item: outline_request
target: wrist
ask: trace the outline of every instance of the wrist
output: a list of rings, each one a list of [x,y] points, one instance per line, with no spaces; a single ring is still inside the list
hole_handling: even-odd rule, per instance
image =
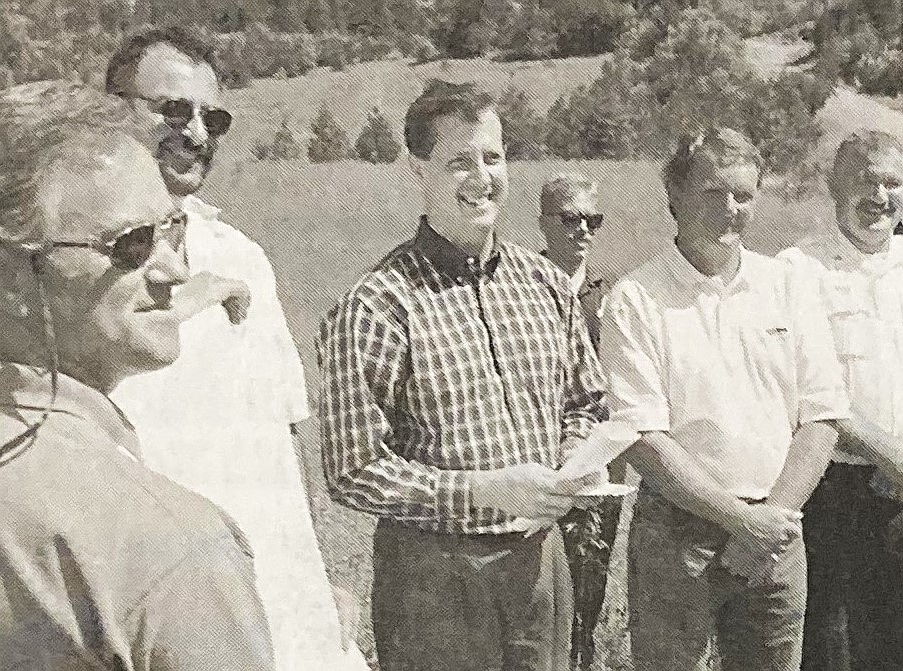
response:
[[[751,505],[742,500],[736,499],[731,507],[724,511],[723,519],[721,525],[732,537],[746,535],[749,531],[751,527],[751,518],[753,514]]]
[[[471,504],[472,508],[488,508],[493,507],[488,500],[490,487],[488,486],[490,480],[489,471],[472,471],[467,474],[467,487],[469,488]]]

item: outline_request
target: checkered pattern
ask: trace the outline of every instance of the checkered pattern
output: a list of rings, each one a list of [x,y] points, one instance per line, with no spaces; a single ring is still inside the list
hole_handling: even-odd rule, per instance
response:
[[[511,518],[494,509],[472,509],[465,472],[535,462],[557,467],[562,439],[586,436],[593,424],[603,419],[604,377],[589,342],[580,306],[569,290],[567,277],[544,258],[514,245],[500,242],[492,259],[482,269],[423,222],[416,237],[390,254],[323,319],[317,345],[322,379],[319,409],[325,474],[332,494],[348,506],[428,530],[462,533],[503,533],[511,531]]]

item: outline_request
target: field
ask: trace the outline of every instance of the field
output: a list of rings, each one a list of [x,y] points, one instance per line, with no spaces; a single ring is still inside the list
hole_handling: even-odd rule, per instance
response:
[[[307,161],[259,162],[250,157],[249,144],[258,137],[271,138],[285,115],[301,142],[306,145],[306,128],[321,103],[328,104],[353,139],[373,105],[379,105],[399,130],[405,107],[417,95],[424,79],[437,76],[453,80],[477,79],[499,91],[511,81],[532,96],[534,105],[543,113],[564,89],[592,79],[600,59],[572,59],[542,63],[495,64],[479,61],[456,61],[412,67],[400,62],[363,64],[338,73],[318,69],[298,80],[257,82],[249,89],[228,93],[228,104],[238,114],[234,130],[223,143],[217,165],[202,196],[224,209],[223,217],[260,243],[274,265],[289,323],[303,358],[312,398],[316,399],[317,377],[313,341],[320,317],[368,267],[413,232],[421,204],[403,157],[390,166],[373,166],[358,162],[311,165]],[[660,166],[648,162],[548,161],[511,164],[511,195],[501,234],[537,250],[541,243],[536,225],[539,186],[546,177],[560,170],[582,170],[600,183],[600,204],[607,222],[596,238],[591,264],[593,271],[613,280],[668,243],[674,233],[659,177]],[[368,592],[371,519],[331,504],[323,488],[314,420],[304,428],[309,493],[327,564],[334,579],[356,585],[363,600]],[[749,236],[750,247],[772,254],[810,231],[829,225],[833,214],[825,192],[803,202],[786,203],[768,187],[759,204],[756,222]],[[863,123],[894,130],[903,129],[903,115],[847,90],[839,90],[822,113],[827,133],[819,154],[827,160],[843,135]],[[623,584],[610,588],[606,627],[600,627],[599,669],[628,669],[622,625]],[[623,547],[614,574],[623,576]],[[364,630],[360,643],[368,646],[373,636]]]

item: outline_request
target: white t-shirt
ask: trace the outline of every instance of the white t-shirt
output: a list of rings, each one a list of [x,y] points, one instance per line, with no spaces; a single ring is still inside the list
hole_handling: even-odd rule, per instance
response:
[[[741,498],[767,498],[783,467],[794,431],[803,423],[848,417],[848,403],[828,324],[813,286],[783,262],[742,249],[740,271],[730,283],[699,273],[673,246],[618,282],[605,303],[601,320],[600,359],[609,373],[611,420],[628,422],[638,431],[667,431],[721,485]]]
[[[842,367],[852,407],[861,416],[873,422],[892,435],[903,436],[903,241],[892,236],[889,249],[884,253],[866,254],[857,249],[839,230],[807,238],[794,247],[780,253],[778,257],[789,261],[817,280],[823,305],[832,329],[836,351]],[[857,464],[868,463],[864,458],[837,450],[834,460]]]
[[[244,280],[251,290],[251,304],[246,321],[233,326],[222,308],[213,307],[181,325],[181,353],[176,363],[164,369],[126,379],[112,395],[138,430],[146,465],[221,506],[243,528],[254,553],[258,589],[269,619],[278,668],[287,671],[312,668],[364,671],[365,662],[356,649],[346,656],[341,650],[337,613],[314,531],[289,425],[309,417],[303,368],[278,299],[272,268],[261,247],[218,218],[220,211],[189,195],[181,205],[188,215],[186,250],[191,272],[209,271],[220,276]]]

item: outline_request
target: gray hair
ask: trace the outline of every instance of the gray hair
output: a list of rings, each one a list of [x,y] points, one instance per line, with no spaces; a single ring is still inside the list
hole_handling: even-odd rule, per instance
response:
[[[903,146],[897,138],[889,133],[872,130],[859,129],[844,139],[840,144],[835,155],[832,169],[827,178],[827,183],[832,197],[837,201],[844,197],[849,186],[850,175],[856,175],[866,167],[870,155],[885,150],[895,150],[903,154]]]
[[[725,166],[739,163],[753,165],[758,171],[760,184],[764,165],[759,151],[748,137],[734,129],[719,127],[695,136],[686,136],[680,139],[677,150],[672,158],[664,167],[662,175],[665,189],[670,200],[676,190],[684,187],[695,165],[702,160],[707,160],[718,166]]]
[[[580,193],[595,193],[598,188],[597,184],[581,173],[573,172],[569,173],[560,173],[547,179],[542,187],[540,195],[540,210],[542,215],[550,215],[559,213],[563,204],[573,199]]]
[[[37,196],[43,177],[62,160],[78,162],[85,166],[95,165],[100,155],[130,137],[149,145],[151,139],[139,126],[126,102],[83,85],[59,80],[20,85],[0,91],[0,239],[10,242],[35,242],[42,237],[45,223],[37,205]]]

